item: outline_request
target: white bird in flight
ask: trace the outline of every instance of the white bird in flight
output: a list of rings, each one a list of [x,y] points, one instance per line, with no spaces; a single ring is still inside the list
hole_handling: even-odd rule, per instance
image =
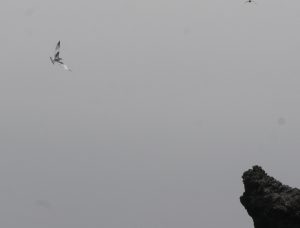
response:
[[[55,49],[54,58],[50,57],[50,59],[52,63],[53,64],[57,63],[61,65],[65,70],[71,71],[71,69],[66,65],[62,62],[62,57],[61,59],[59,55],[60,53],[60,41],[58,41],[58,42]]]

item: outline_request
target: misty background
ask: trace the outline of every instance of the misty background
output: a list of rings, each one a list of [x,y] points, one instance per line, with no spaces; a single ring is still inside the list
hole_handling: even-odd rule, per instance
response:
[[[300,1],[256,0],[257,4],[244,4],[244,0],[225,1],[197,0],[100,0],[72,1],[2,0],[0,9],[1,43],[0,62],[0,224],[6,228],[39,228],[43,227],[68,228],[96,227],[111,228],[147,228],[238,227],[253,228],[252,221],[240,203],[238,197],[244,192],[241,174],[255,164],[262,165],[267,172],[286,184],[299,187],[300,105],[300,54],[300,5]],[[57,40],[61,40],[61,56],[74,72],[68,72],[50,63]]]

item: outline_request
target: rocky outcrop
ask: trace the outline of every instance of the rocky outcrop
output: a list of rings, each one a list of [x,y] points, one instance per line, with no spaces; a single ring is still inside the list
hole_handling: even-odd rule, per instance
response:
[[[254,228],[300,228],[300,190],[296,188],[292,188],[283,184],[272,177],[268,176],[266,172],[259,166],[253,166],[253,168],[245,172],[242,177],[245,189],[245,193],[240,197],[240,201],[254,221]]]

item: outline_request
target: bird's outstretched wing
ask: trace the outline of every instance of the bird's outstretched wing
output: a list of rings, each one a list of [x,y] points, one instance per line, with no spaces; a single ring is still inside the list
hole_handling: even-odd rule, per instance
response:
[[[59,40],[55,48],[54,54],[54,58],[58,57],[59,59],[60,46],[60,42]],[[57,57],[57,55],[58,55],[58,56]]]
[[[56,52],[60,50],[60,42],[59,40],[56,46],[55,51]]]
[[[56,60],[61,58],[59,56],[59,51],[57,51],[54,57],[55,57]]]
[[[51,56],[50,59],[53,65],[55,62],[52,58]]]

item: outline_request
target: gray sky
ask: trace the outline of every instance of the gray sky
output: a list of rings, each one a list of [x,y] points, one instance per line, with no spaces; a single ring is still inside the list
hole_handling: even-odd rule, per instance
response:
[[[2,0],[0,11],[1,39],[0,98],[1,113],[0,118],[0,216],[1,226],[7,228],[77,228],[88,227],[121,228],[243,227],[248,228],[253,227],[251,219],[238,201],[243,191],[241,179],[242,172],[255,164],[262,165],[268,172],[287,184],[299,187],[300,83],[299,66],[300,36],[299,28],[300,14],[300,1],[257,0],[257,4],[244,4],[244,1],[178,0],[94,0],[78,1],[64,0],[40,1],[36,0],[18,1]],[[53,66],[49,59],[58,40],[62,42],[61,55],[72,69],[72,73]]]

